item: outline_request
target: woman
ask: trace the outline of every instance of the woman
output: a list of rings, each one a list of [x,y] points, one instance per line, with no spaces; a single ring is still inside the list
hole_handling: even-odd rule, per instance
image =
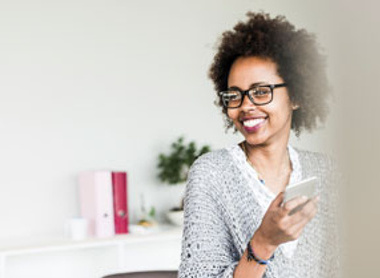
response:
[[[303,30],[297,30],[283,17],[270,18],[266,13],[248,13],[248,21],[238,23],[232,31],[225,32],[210,70],[210,76],[218,93],[219,103],[227,120],[227,128],[233,127],[243,135],[245,140],[238,144],[203,155],[193,165],[190,171],[185,196],[185,216],[179,277],[337,277],[339,266],[338,252],[335,245],[337,233],[335,217],[336,213],[335,203],[333,164],[326,155],[297,149],[289,145],[290,129],[294,130],[298,137],[303,129],[311,131],[317,126],[317,120],[324,121],[327,115],[328,89],[324,61],[318,50],[314,36]],[[282,204],[286,186],[312,176],[318,176],[317,196],[309,200],[301,196]],[[296,213],[289,213],[297,207]]]

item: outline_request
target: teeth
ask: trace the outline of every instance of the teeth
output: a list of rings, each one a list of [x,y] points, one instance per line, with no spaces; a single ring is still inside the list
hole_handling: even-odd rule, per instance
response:
[[[247,127],[253,127],[262,122],[266,119],[262,118],[261,118],[259,119],[247,120],[243,122],[243,125]]]

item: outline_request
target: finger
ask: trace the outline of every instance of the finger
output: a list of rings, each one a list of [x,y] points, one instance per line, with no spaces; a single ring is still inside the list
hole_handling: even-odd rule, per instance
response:
[[[290,216],[296,213],[304,208],[308,203],[312,203],[316,207],[319,201],[320,197],[320,195],[317,195],[310,199],[309,198],[306,202],[299,204],[301,205],[296,205],[296,207],[295,208],[291,208],[288,214]]]
[[[305,203],[308,200],[306,196],[299,196],[290,200],[283,205],[283,209],[287,212],[291,211],[292,210],[300,205]]]
[[[302,204],[291,211],[289,213],[287,216],[290,218],[289,222],[293,224],[290,225],[293,225],[300,222],[305,218],[309,219],[313,218],[315,214],[317,211],[317,202],[314,197],[313,199],[309,199],[306,203]]]
[[[270,206],[271,207],[277,208],[280,207],[284,198],[284,192],[280,192],[272,202]]]
[[[299,211],[297,217],[298,217],[294,224],[292,225],[290,229],[290,233],[294,234],[298,234],[306,225],[309,222],[314,218],[317,212],[317,208],[316,207],[312,208],[311,212],[308,212],[306,218],[305,215],[302,215],[301,211]],[[294,216],[296,216],[295,214]]]
[[[310,199],[306,201],[307,202],[302,203],[289,211],[287,215],[290,216],[291,216],[297,213],[298,212],[302,212],[302,211],[306,205],[310,202]]]

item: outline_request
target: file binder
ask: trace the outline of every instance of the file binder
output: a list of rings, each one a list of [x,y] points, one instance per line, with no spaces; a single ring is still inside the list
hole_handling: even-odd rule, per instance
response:
[[[88,219],[89,223],[88,231],[90,235],[97,237],[109,237],[115,234],[113,199],[113,191],[112,176],[110,171],[89,171],[80,173],[79,177],[80,199],[80,204],[81,216]]]

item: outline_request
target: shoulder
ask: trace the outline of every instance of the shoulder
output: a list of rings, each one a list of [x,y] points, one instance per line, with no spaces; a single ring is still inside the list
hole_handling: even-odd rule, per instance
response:
[[[325,187],[330,187],[330,184],[337,184],[341,180],[342,176],[340,167],[338,163],[338,159],[333,155],[321,152],[310,151],[308,150],[296,149],[302,169],[303,175],[308,176],[316,176],[320,177],[322,182]]]
[[[187,182],[188,186],[205,186],[208,188],[214,187],[217,188],[223,175],[226,175],[226,169],[231,169],[232,157],[226,148],[220,149],[204,154],[195,160],[189,170]]]
[[[204,154],[195,160],[190,169],[190,172],[199,171],[212,171],[210,172],[220,171],[226,167],[231,163],[231,158],[230,154],[226,148],[222,148],[224,149],[218,149]]]

